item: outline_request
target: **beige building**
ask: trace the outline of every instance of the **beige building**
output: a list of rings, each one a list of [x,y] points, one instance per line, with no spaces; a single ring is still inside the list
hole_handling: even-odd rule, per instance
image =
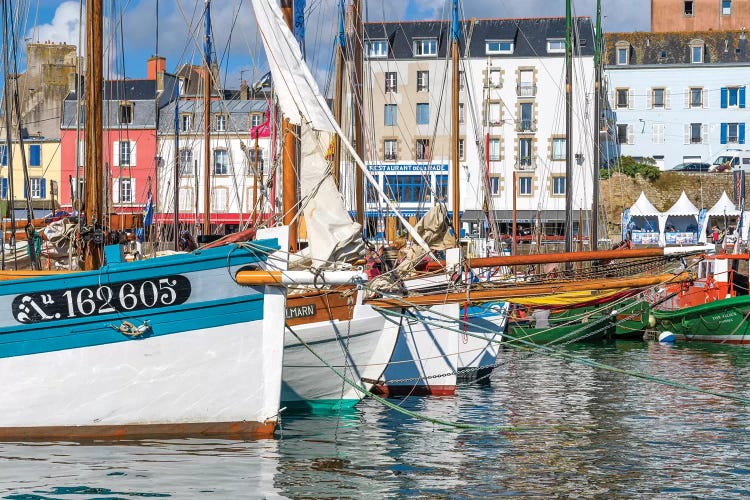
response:
[[[5,200],[13,200],[12,206],[17,210],[16,215],[26,216],[18,212],[26,209],[26,197],[30,199],[35,218],[42,217],[52,211],[59,206],[59,194],[61,165],[60,142],[56,139],[45,139],[31,138],[24,141],[23,147],[28,167],[29,186],[25,186],[25,178],[23,168],[23,159],[19,143],[15,140],[12,146],[10,158],[13,168],[13,177],[12,190],[9,180],[9,176],[7,148],[5,144],[0,145],[0,199]],[[2,214],[3,218],[9,214]]]
[[[651,32],[679,32],[721,30],[739,30],[750,27],[750,0],[651,0]]]

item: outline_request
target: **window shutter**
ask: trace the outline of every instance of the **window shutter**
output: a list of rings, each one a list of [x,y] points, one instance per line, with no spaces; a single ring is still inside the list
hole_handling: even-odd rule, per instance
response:
[[[745,141],[745,123],[740,123],[738,124],[739,134],[739,143],[744,145]]]
[[[690,106],[691,93],[690,88],[686,88],[688,89],[685,89],[684,97],[684,108],[689,108]]]
[[[708,144],[709,125],[707,124],[703,124],[702,127],[702,144]]]
[[[721,91],[721,108],[727,108],[728,104],[728,90],[726,87],[722,87],[720,93]]]
[[[671,93],[669,89],[665,89],[665,105],[666,109],[671,109]]]
[[[131,166],[135,166],[137,165],[136,156],[136,142],[134,141],[130,141],[130,164]]]
[[[135,177],[130,179],[131,193],[131,197],[129,201],[132,202],[136,202],[137,200],[136,181]]]
[[[702,96],[703,108],[708,108],[709,106],[709,93],[708,89],[703,88],[705,89],[702,89]]]
[[[720,143],[722,144],[726,144],[727,142],[727,123],[721,123],[720,139]]]
[[[746,88],[747,87],[743,86],[739,88],[739,107],[742,108],[746,108],[745,104]]]
[[[634,144],[634,132],[633,125],[628,123],[627,128],[627,143],[631,145]]]
[[[690,126],[689,124],[685,124],[684,129],[684,144],[690,144]]]
[[[40,179],[40,198],[45,199],[46,197],[46,180],[47,179],[44,178]]]
[[[630,88],[629,90],[628,88],[628,109],[633,109],[635,108],[634,97],[634,89]]]
[[[23,182],[23,199],[28,199],[28,195],[27,184],[26,182]]]
[[[114,141],[113,146],[113,166],[118,167],[116,166],[120,166],[120,148],[119,150],[120,142],[118,141]]]
[[[649,90],[646,96],[646,108],[651,109],[653,106],[652,101],[653,89],[649,89]]]
[[[120,179],[118,178],[113,178],[112,181],[112,200],[115,204],[120,202],[120,187],[119,183]]]
[[[0,194],[3,199],[7,199],[8,195],[8,179],[6,178],[2,178],[2,183],[0,188],[1,192]]]
[[[29,165],[33,167],[36,166],[41,166],[41,145],[29,145]]]

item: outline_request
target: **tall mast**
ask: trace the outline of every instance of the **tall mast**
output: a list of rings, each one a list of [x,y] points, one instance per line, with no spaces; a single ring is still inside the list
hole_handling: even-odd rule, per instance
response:
[[[590,246],[593,251],[598,250],[599,206],[599,200],[601,157],[600,127],[601,121],[601,50],[602,46],[601,41],[602,37],[601,26],[601,0],[597,0],[596,13],[595,53],[594,62],[595,75],[594,88],[594,147],[593,170],[592,174],[593,182],[592,217],[591,218],[591,239]]]
[[[3,42],[3,64],[5,69],[4,76],[5,80],[3,101],[4,105],[5,129],[6,164],[8,169],[7,192],[8,201],[7,205],[10,214],[12,231],[10,237],[10,244],[15,254],[16,244],[15,232],[16,222],[15,220],[13,182],[14,182],[13,169],[13,154],[12,147],[10,99],[10,88],[8,84],[10,71],[9,50],[9,38],[10,38],[8,1],[3,0],[2,4],[3,28],[5,35]],[[4,244],[3,246],[3,256],[2,267],[5,268],[4,251]],[[14,259],[14,268],[17,269],[17,259]]]
[[[86,66],[86,87],[85,146],[86,150],[85,161],[85,184],[86,194],[85,205],[86,223],[90,226],[95,227],[103,221],[103,205],[102,201],[103,185],[103,153],[102,149],[103,131],[102,117],[103,89],[103,71],[102,67],[103,51],[103,31],[102,0],[87,0],[86,5],[86,52],[88,60]],[[99,269],[102,263],[102,243],[101,238],[88,239],[85,261],[85,270]]]
[[[361,4],[361,0],[353,0],[353,20],[354,30],[353,41],[354,63],[354,82],[353,86],[354,102],[354,118],[355,140],[356,153],[361,158],[365,159],[364,148],[364,139],[362,117],[365,111],[363,100],[363,45],[364,41]],[[364,225],[364,179],[363,174],[360,169],[356,169],[355,176],[355,190],[357,221],[360,225]]]
[[[344,5],[344,1],[340,0],[339,9],[339,30],[338,41],[336,49],[336,66],[334,96],[334,116],[339,126],[342,126],[343,104],[342,106],[343,95],[345,60],[346,37],[344,27],[344,18],[345,14]],[[338,135],[334,134],[334,146],[332,168],[333,177],[337,187],[340,187],[341,163],[341,144]]]
[[[458,14],[458,0],[453,0],[452,7],[451,43],[452,65],[452,90],[451,113],[451,163],[452,197],[453,225],[456,241],[456,245],[459,246],[460,232],[460,203],[459,166],[459,70],[459,50],[460,28]]]
[[[573,239],[572,194],[572,162],[573,158],[572,147],[572,76],[572,21],[571,0],[566,0],[566,16],[565,61],[566,79],[565,83],[566,141],[566,164],[565,187],[565,211],[566,215],[565,232],[565,243],[564,248],[565,252],[571,252]],[[579,227],[579,232],[583,229]]]
[[[175,99],[174,126],[174,154],[173,191],[174,203],[173,201],[174,211],[173,219],[174,229],[174,250],[179,251],[179,236],[178,232],[179,222],[179,211],[180,205],[179,201],[181,165],[180,160],[179,137],[179,83],[176,79],[174,83],[175,87],[174,91]]]
[[[289,226],[289,236],[290,250],[294,252],[298,247],[298,227],[296,215],[298,202],[298,178],[296,166],[297,162],[297,128],[285,117],[283,123],[283,151],[282,155],[283,185],[282,201],[283,205],[283,223]],[[294,32],[293,0],[281,0],[281,9],[290,31]]]
[[[204,172],[203,207],[204,213],[203,234],[207,236],[211,233],[210,201],[210,174],[211,170],[210,157],[210,136],[211,114],[210,100],[211,80],[211,55],[212,51],[210,31],[211,26],[210,17],[210,0],[205,0],[205,16],[204,67],[204,82],[203,86],[204,116]]]

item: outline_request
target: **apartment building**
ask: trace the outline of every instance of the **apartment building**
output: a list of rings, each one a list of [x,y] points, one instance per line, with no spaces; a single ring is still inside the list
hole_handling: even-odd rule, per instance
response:
[[[750,0],[651,0],[651,31],[656,33],[669,32],[686,32],[715,30],[719,31],[734,30],[739,30],[750,26]]]
[[[32,206],[32,218],[40,218],[54,211],[59,205],[58,189],[60,184],[61,160],[59,139],[53,138],[49,139],[38,137],[30,137],[23,140],[23,155],[20,142],[15,139],[12,144],[9,157],[6,144],[0,144],[0,199],[12,201],[11,205],[16,211],[16,217],[25,218],[27,206]],[[24,162],[24,155],[28,173],[28,185],[25,181],[23,166]],[[12,165],[13,178],[12,189],[10,184],[9,159]]]
[[[747,115],[746,92],[750,62],[747,39],[743,30],[678,33],[609,33],[605,35],[606,47],[605,59],[606,87],[609,98],[611,125],[619,154],[638,158],[653,157],[661,169],[669,169],[681,162],[710,161],[728,149],[745,148]]]
[[[448,178],[454,167],[459,171],[463,231],[467,233],[483,232],[484,206],[490,206],[496,219],[508,227],[515,204],[519,221],[539,220],[564,223],[566,150],[565,121],[565,18],[533,19],[479,19],[463,23],[460,47],[460,122],[459,165],[453,166],[450,159],[450,95],[449,23],[442,21],[371,23],[365,26],[366,47],[364,101],[373,105],[368,121],[367,165],[385,192],[408,215],[419,216],[436,202],[446,202],[449,210],[454,194]],[[593,70],[594,36],[590,18],[575,19],[574,99],[574,147],[573,196],[574,210],[590,210],[592,197],[593,117]],[[380,213],[383,203],[371,193],[367,205],[371,231],[381,233],[386,230]]]

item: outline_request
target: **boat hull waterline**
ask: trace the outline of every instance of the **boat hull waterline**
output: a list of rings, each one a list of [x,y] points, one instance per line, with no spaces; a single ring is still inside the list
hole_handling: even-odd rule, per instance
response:
[[[744,295],[710,302],[697,306],[682,308],[674,311],[664,310],[654,310],[653,314],[656,321],[656,329],[660,332],[672,332],[676,341],[695,341],[734,344],[750,344],[750,296]]]

